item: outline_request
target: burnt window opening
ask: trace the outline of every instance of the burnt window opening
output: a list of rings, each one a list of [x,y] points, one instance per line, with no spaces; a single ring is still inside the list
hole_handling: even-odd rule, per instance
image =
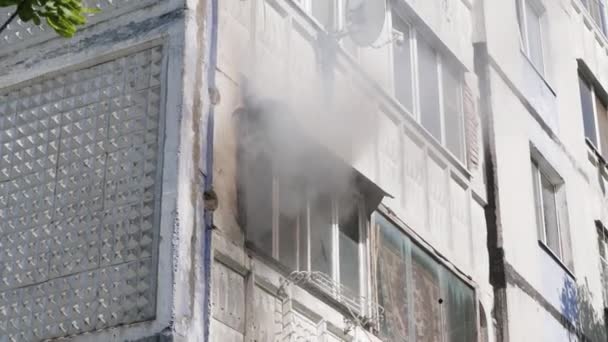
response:
[[[371,211],[375,209],[384,195],[373,183],[309,138],[304,135],[298,126],[280,105],[266,103],[238,112],[239,140],[239,193],[240,221],[245,230],[247,243],[256,253],[275,260],[287,272],[299,271],[313,274],[322,284],[322,290],[358,313],[364,314],[367,304],[364,299],[368,296],[367,278],[368,224]]]

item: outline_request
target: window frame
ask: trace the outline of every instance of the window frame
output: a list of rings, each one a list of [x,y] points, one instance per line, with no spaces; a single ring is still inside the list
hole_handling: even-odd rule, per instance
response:
[[[594,25],[595,24],[602,34],[606,37],[608,33],[608,26],[607,19],[608,21],[607,12],[607,5],[606,0],[580,0],[583,6],[582,6],[587,13]],[[597,4],[600,17],[598,18],[600,21],[598,24],[592,10],[592,2],[598,3]]]
[[[420,127],[452,156],[455,160],[464,165],[468,157],[468,152],[466,146],[465,117],[464,108],[464,76],[465,70],[454,62],[449,62],[449,57],[436,48],[436,45],[417,30],[415,25],[396,9],[391,7],[390,26],[392,32],[397,31],[395,21],[397,20],[408,29],[408,36],[404,38],[404,44],[409,44],[410,60],[410,79],[412,108],[408,108],[398,99],[396,85],[397,74],[395,66],[395,57],[394,44],[390,44],[389,51],[391,63],[390,81],[391,95],[400,106]],[[437,86],[439,115],[440,137],[436,136],[422,124],[421,95],[420,82],[422,74],[420,69],[419,56],[419,41],[427,45],[432,51],[435,57],[435,66],[437,70]],[[458,121],[459,148],[462,152],[461,156],[457,155],[448,147],[446,139],[446,117],[444,88],[445,84],[444,73],[447,68],[453,69],[458,88],[458,103],[457,107]]]
[[[369,236],[369,219],[366,214],[366,202],[364,197],[359,191],[350,189],[348,192],[349,198],[354,198],[353,202],[357,213],[359,242],[357,240],[358,268],[359,266],[358,283],[359,289],[356,291],[342,283],[340,277],[340,211],[339,207],[340,199],[338,194],[328,194],[331,201],[331,246],[330,275],[320,271],[313,270],[311,255],[311,220],[313,199],[306,198],[304,208],[306,216],[305,220],[298,214],[295,247],[296,245],[295,257],[296,269],[291,269],[280,256],[281,229],[280,222],[280,176],[273,169],[272,182],[272,211],[271,226],[272,237],[270,253],[259,248],[254,240],[249,238],[246,233],[246,241],[252,246],[256,253],[272,259],[280,268],[289,273],[297,271],[301,271],[313,273],[317,272],[322,273],[334,282],[352,292],[358,302],[359,310],[349,305],[344,299],[339,289],[330,292],[320,288],[328,296],[347,306],[361,315],[369,314],[371,309],[369,305],[371,298],[371,289],[367,281],[370,275]],[[305,222],[306,236],[306,264],[304,269],[301,264],[301,232],[303,220]],[[247,226],[247,230],[256,228]]]
[[[530,144],[531,155],[530,173],[532,182],[533,202],[538,245],[570,276],[575,280],[574,265],[574,260],[572,249],[571,227],[565,181],[558,173],[532,144]],[[546,227],[544,223],[544,209],[543,202],[538,200],[542,190],[540,174],[551,184],[554,191],[552,192],[555,206],[556,232],[558,235],[559,251],[555,251],[547,240]],[[541,216],[543,220],[539,220]],[[539,223],[543,223],[542,227]]]
[[[376,235],[374,241],[377,245],[378,252],[382,247],[388,247],[382,244],[384,237],[383,228],[390,228],[399,235],[403,243],[401,252],[405,266],[405,280],[407,284],[404,290],[408,293],[405,297],[408,304],[406,317],[414,319],[406,323],[408,327],[408,338],[415,339],[416,327],[415,317],[417,312],[411,310],[416,308],[415,297],[415,290],[414,267],[425,267],[419,262],[429,261],[434,270],[426,269],[435,275],[440,297],[445,303],[449,303],[449,295],[447,291],[450,277],[461,285],[469,289],[472,293],[474,321],[471,321],[476,342],[480,339],[479,296],[479,288],[473,281],[444,259],[434,252],[432,248],[401,223],[381,206],[372,215],[371,221]],[[450,337],[450,322],[449,309],[442,305],[437,313],[438,335],[441,341],[448,341]],[[374,290],[379,304],[381,300],[380,296],[381,278],[380,280],[381,259],[380,252],[373,256],[375,267],[373,276],[375,281]],[[382,339],[389,336],[383,336],[383,325],[379,323],[377,336]],[[383,322],[387,322],[386,316]]]
[[[608,155],[608,151],[605,151],[602,147],[602,135],[600,131],[600,127],[598,115],[597,101],[601,102],[608,108],[608,102],[605,97],[598,94],[597,85],[587,73],[580,69],[579,70],[578,74],[579,82],[579,94],[581,91],[580,86],[580,82],[584,82],[590,91],[589,94],[591,98],[591,107],[593,119],[593,128],[594,140],[587,136],[584,126],[585,114],[583,107],[582,98],[580,98],[583,123],[583,132],[585,140],[599,156],[605,159],[604,154]],[[607,137],[603,139],[608,139]],[[601,93],[601,89],[599,93]]]
[[[541,242],[548,248],[562,261],[563,255],[563,250],[564,248],[562,240],[562,229],[558,211],[559,207],[557,200],[557,196],[560,185],[555,184],[542,168],[536,160],[532,159],[532,171],[533,175],[531,175],[537,179],[533,182],[534,187],[535,211],[537,225],[539,225],[537,231],[542,234],[538,237],[540,242]],[[545,201],[542,191],[543,188],[542,183],[543,177],[551,184],[553,197],[553,204],[555,208],[555,219],[556,225],[555,229],[558,237],[558,251],[553,250],[553,248],[549,246],[547,239],[548,234],[547,231],[549,229],[545,218],[545,211],[544,207]],[[537,204],[536,201],[540,201]]]
[[[546,11],[543,5],[536,0],[516,0],[518,22],[520,45],[521,50],[535,70],[544,78],[546,75],[546,52],[544,35],[545,37],[545,13]],[[539,29],[539,46],[541,54],[540,56],[542,65],[539,67],[532,58],[530,50],[530,38],[528,28],[528,7],[530,7],[536,11],[536,15],[538,19]]]

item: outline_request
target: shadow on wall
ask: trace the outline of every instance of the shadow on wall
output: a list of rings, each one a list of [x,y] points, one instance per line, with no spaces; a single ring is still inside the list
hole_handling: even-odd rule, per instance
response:
[[[574,330],[574,334],[570,334],[570,341],[577,341],[602,342],[608,340],[605,321],[602,314],[595,309],[593,303],[593,296],[587,284],[583,285],[578,285],[566,276],[560,298],[561,306],[561,311],[567,320],[566,324],[570,326]]]

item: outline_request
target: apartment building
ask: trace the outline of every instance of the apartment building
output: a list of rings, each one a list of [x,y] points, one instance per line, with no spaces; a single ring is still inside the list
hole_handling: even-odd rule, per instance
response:
[[[490,341],[493,333],[491,312],[495,294],[490,284],[484,207],[487,203],[477,77],[474,72],[473,25],[475,15],[470,1],[389,1],[381,12],[383,24],[375,40],[361,45],[361,35],[353,28],[347,1],[228,0],[220,2],[218,47],[217,88],[222,100],[215,108],[213,186],[219,202],[214,215],[210,341]]]
[[[495,289],[494,316],[497,322],[497,341],[606,341],[605,309],[606,305],[605,228],[606,212],[604,146],[605,141],[607,56],[606,23],[606,10],[604,1],[550,1],[518,0],[514,1],[483,1],[479,12],[480,28],[475,39],[476,72],[480,82],[482,108],[486,136],[488,197],[488,241],[491,269],[491,282]]]
[[[608,221],[606,204],[608,131],[608,47],[605,3],[601,0],[352,0],[92,0],[87,3],[100,9],[71,41],[56,37],[47,27],[14,21],[0,35],[0,342],[64,339],[79,341],[414,341],[422,342],[523,341],[605,341],[608,300]],[[3,8],[0,18],[9,18],[11,8]]]

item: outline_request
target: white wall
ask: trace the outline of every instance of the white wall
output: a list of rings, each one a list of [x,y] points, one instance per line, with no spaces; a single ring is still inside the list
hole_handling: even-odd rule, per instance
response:
[[[507,262],[520,274],[557,310],[567,315],[561,295],[564,285],[563,279],[569,277],[562,267],[539,247],[536,229],[533,193],[530,172],[530,145],[534,146],[565,181],[576,283],[580,286],[588,286],[593,294],[593,304],[600,313],[602,297],[600,286],[599,257],[594,220],[604,218],[606,203],[597,182],[597,169],[588,160],[588,149],[585,145],[578,84],[577,59],[581,58],[590,66],[597,77],[604,83],[608,61],[606,51],[607,39],[583,23],[586,14],[577,10],[580,1],[541,1],[546,10],[543,31],[546,71],[544,79],[533,71],[521,51],[517,26],[515,1],[487,0],[483,2],[488,53],[491,60],[490,70],[492,121],[494,145],[499,228]],[[510,287],[507,292],[509,312],[510,340],[569,341],[564,328],[537,303],[521,290]],[[531,337],[530,333],[540,333],[545,331],[557,334]]]

